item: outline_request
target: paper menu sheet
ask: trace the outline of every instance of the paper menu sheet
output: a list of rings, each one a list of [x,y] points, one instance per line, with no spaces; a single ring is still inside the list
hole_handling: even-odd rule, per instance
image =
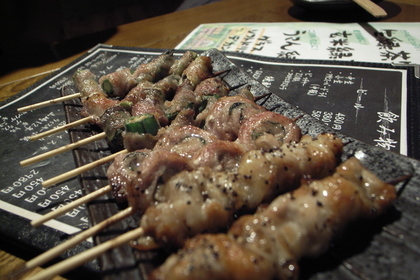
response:
[[[205,50],[211,48],[216,48],[222,51],[238,52],[279,58],[296,59],[355,61],[389,63],[420,64],[420,23],[351,23],[341,24],[306,22],[298,22],[296,23],[224,23],[204,24],[200,25],[187,36],[176,48],[181,49],[188,49]]]

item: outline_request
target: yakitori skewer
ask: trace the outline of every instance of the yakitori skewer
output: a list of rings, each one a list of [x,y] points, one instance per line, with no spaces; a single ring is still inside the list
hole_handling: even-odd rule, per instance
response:
[[[81,93],[75,93],[73,94],[72,94],[57,98],[45,101],[30,105],[19,108],[16,110],[20,113],[36,109],[44,107],[55,104],[66,101],[82,97],[84,95]]]
[[[59,132],[63,131],[79,126],[83,124],[89,123],[92,119],[93,118],[89,116],[73,122],[67,124],[62,126],[57,127],[47,131],[34,135],[29,137],[29,140],[34,141],[34,140],[38,140],[40,139]]]
[[[62,207],[50,212],[50,213],[44,215],[37,219],[32,220],[30,224],[34,227],[37,227],[41,225],[50,220],[62,215],[75,208],[83,204],[85,204],[103,195],[112,191],[112,189],[110,185],[101,188],[84,196],[69,203]]]
[[[132,74],[132,83],[134,83],[136,78],[140,80],[143,79],[149,79],[156,78],[157,75],[160,74],[161,69],[153,69],[159,67],[166,68],[170,67],[174,61],[172,55],[174,51],[168,51],[163,54],[152,62],[148,64],[142,65]],[[34,104],[22,107],[16,110],[20,113],[44,107],[66,101],[87,96],[85,92],[80,92],[49,100],[44,101]],[[130,70],[127,68],[104,76],[101,80],[101,87],[100,92],[104,91],[109,94],[114,94],[115,87],[112,83],[115,78],[121,78],[121,73],[125,73]],[[185,57],[184,60],[177,63],[177,67],[182,69],[183,65],[180,64],[184,63],[189,62],[189,60],[185,61]],[[190,60],[194,59],[196,56],[190,55],[191,56]],[[91,87],[91,85],[87,85],[85,86]]]
[[[71,270],[93,259],[107,251],[113,248],[115,248],[131,241],[143,235],[143,231],[142,228],[136,228],[114,239],[108,241],[77,255],[50,267],[39,273],[27,279],[30,280],[41,280],[48,279],[56,275],[62,274]]]
[[[97,234],[106,228],[115,223],[133,214],[133,208],[129,207],[119,212],[113,216],[101,222],[78,234],[66,241],[51,249],[29,261],[25,263],[23,270],[28,270],[38,266],[41,266],[51,260],[58,256],[62,253],[71,248],[75,246],[84,240]],[[41,279],[46,279],[44,278],[38,278]]]
[[[293,269],[297,264],[292,253],[304,254],[305,245],[301,245],[300,239],[295,239],[288,235],[291,229],[304,234],[309,230],[309,238],[301,241],[309,243],[313,238],[318,242],[311,242],[316,244],[308,254],[315,250],[317,255],[326,250],[329,241],[338,228],[342,228],[351,220],[363,217],[375,217],[384,212],[392,203],[396,197],[394,187],[384,182],[362,166],[356,158],[352,158],[338,167],[334,174],[323,179],[317,180],[308,179],[302,183],[301,187],[292,192],[278,196],[268,208],[264,208],[253,216],[249,215],[241,217],[229,230],[229,235],[223,244],[215,246],[207,242],[203,243],[197,242],[198,248],[191,247],[191,241],[187,242],[188,249],[180,255],[170,258],[162,268],[169,271],[156,271],[164,276],[176,276],[180,279],[201,279],[204,275],[200,269],[208,269],[209,275],[216,275],[220,277],[228,275],[236,277],[231,279],[243,279],[243,268],[239,265],[229,266],[229,261],[246,261],[231,257],[236,253],[228,251],[232,242],[233,250],[241,254],[242,250],[246,253],[250,247],[253,255],[248,260],[260,260],[251,263],[252,267],[247,267],[256,277],[261,268],[264,273],[258,276],[263,277],[274,274],[279,270],[283,273],[297,275]],[[140,227],[135,230],[121,236],[48,268],[31,279],[43,279],[64,273],[102,254],[109,249],[116,247],[133,239],[144,235],[144,228]],[[287,254],[291,254],[293,267],[277,267],[277,262],[288,261]],[[264,238],[264,233],[276,238],[264,240],[271,242],[270,246],[258,242],[258,238]],[[176,269],[178,260],[181,267],[193,263],[194,270],[190,269]],[[311,211],[302,216],[304,220],[294,218],[303,211]],[[279,242],[282,252],[278,253],[272,248],[278,248],[275,242]],[[294,221],[299,227],[290,227],[288,219]],[[272,226],[277,220],[282,221],[286,220],[286,223]],[[276,258],[276,254],[286,254],[285,258]],[[215,267],[223,267],[222,271],[217,271],[211,270]],[[277,228],[285,234],[274,234]],[[210,246],[206,253],[202,254],[205,246]],[[267,219],[262,216],[261,220],[254,222],[267,212]],[[197,235],[198,240],[204,236],[211,235]],[[335,230],[325,230],[326,226]],[[226,236],[220,234],[212,236]],[[326,225],[321,227],[318,223]],[[290,248],[296,249],[289,252]],[[317,246],[322,242],[323,246]]]
[[[43,181],[42,185],[45,189],[46,188],[59,183],[76,176],[87,171],[111,161],[118,155],[124,153],[128,151],[125,149],[98,160],[85,165],[79,167],[72,170],[59,175],[45,181]]]
[[[396,199],[396,190],[394,186],[388,184],[364,167],[356,158],[352,157],[341,164],[332,175],[320,180],[304,180],[299,188],[291,192],[279,196],[268,205],[253,215],[245,215],[238,218],[226,233],[210,234],[199,235],[188,241],[184,248],[168,258],[166,262],[151,274],[149,279],[169,279],[173,280],[214,279],[299,279],[299,263],[301,259],[319,256],[329,249],[332,241],[338,237],[350,223],[362,219],[373,219],[386,212]]]
[[[52,253],[47,253],[47,256],[52,256]],[[135,209],[135,207],[131,208],[134,209]],[[62,273],[62,272],[63,271],[59,272]],[[142,229],[142,231],[143,231],[143,230]]]
[[[78,141],[58,148],[39,155],[30,158],[22,161],[20,163],[21,166],[26,166],[40,161],[65,152],[71,150],[75,149],[79,147],[98,140],[106,138],[106,132],[102,132],[87,138]]]

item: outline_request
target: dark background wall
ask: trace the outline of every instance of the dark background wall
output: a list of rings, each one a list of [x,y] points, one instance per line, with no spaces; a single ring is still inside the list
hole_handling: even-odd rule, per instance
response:
[[[206,4],[221,0],[42,0],[38,1],[30,0],[9,0],[0,2],[0,75],[17,68],[34,66],[65,58],[71,55],[90,48],[103,41],[116,32],[116,26],[172,12]]]

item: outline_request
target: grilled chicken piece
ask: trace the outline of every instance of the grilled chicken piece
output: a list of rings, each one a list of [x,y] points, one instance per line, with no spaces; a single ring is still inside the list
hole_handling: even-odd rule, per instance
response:
[[[263,202],[271,201],[275,196],[298,187],[302,178],[320,178],[330,175],[338,165],[338,157],[341,153],[342,147],[341,140],[330,134],[326,134],[314,139],[308,136],[302,138],[302,142],[291,144],[285,144],[283,149],[270,152],[257,151],[253,150],[245,153],[241,158],[236,172],[215,171],[207,166],[189,171],[184,170],[174,175],[159,186],[152,185],[152,189],[156,190],[154,194],[155,205],[150,205],[141,219],[141,225],[147,235],[152,236],[156,241],[164,244],[169,247],[180,247],[187,238],[203,232],[219,230],[228,227],[237,213],[242,210],[254,210]]]
[[[182,73],[182,81],[188,81],[194,89],[199,83],[208,78],[212,77],[212,72],[213,68],[212,67],[211,58],[206,56],[198,56],[190,63]]]
[[[163,78],[169,75],[169,72],[172,66],[175,61],[172,51],[167,51],[155,58],[151,62],[140,64],[134,72],[134,76],[135,76],[138,83],[142,81],[149,81],[154,83]]]
[[[172,152],[175,152],[183,156],[190,158],[202,148],[207,145],[214,141],[218,140],[216,136],[209,132],[192,125],[185,125],[187,126],[175,127],[174,129],[170,128],[167,129],[162,137],[158,141],[155,146],[155,149],[165,149]]]
[[[252,150],[262,149],[267,151],[281,147],[282,143],[287,143],[299,141],[301,136],[301,129],[296,125],[295,121],[285,116],[270,111],[266,111],[254,115],[250,117],[243,124],[239,129],[237,142],[242,145],[244,145],[247,149]]]
[[[238,136],[239,129],[244,122],[250,117],[255,114],[267,111],[265,108],[255,103],[254,101],[244,97],[236,95],[237,96],[227,96],[219,99],[205,112],[196,117],[198,122],[204,122],[204,129],[213,133],[221,140],[234,141]]]
[[[366,218],[373,218],[384,213],[396,198],[396,191],[394,187],[382,181],[371,172],[362,166],[356,158],[351,158],[339,166],[333,175],[320,180],[307,180],[297,189],[278,197],[265,208],[252,215],[241,216],[232,226],[226,234],[207,234],[199,235],[187,241],[183,249],[169,257],[163,265],[152,273],[150,279],[184,279],[227,279],[231,280],[242,279],[278,279],[283,280],[298,279],[299,273],[298,263],[301,258],[318,256],[327,250],[331,242],[348,224],[357,219]]]
[[[118,202],[125,202],[127,198],[127,184],[130,184],[132,178],[138,176],[139,172],[141,172],[141,164],[146,156],[150,154],[152,150],[145,149],[136,151],[133,152],[120,154],[116,156],[113,162],[110,166],[107,171],[107,175],[109,182],[112,187],[114,196]]]
[[[124,68],[105,75],[99,78],[99,83],[104,91],[106,92],[108,96],[115,97],[121,99],[133,88],[137,85],[136,77],[129,68]]]
[[[186,51],[180,58],[176,60],[170,68],[169,73],[169,75],[176,75],[181,76],[183,72],[188,66],[189,64],[197,58],[198,54],[192,51]]]

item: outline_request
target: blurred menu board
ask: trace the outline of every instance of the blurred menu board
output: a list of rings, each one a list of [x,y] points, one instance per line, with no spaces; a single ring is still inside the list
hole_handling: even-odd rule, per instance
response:
[[[204,24],[200,25],[187,36],[176,48],[183,49],[192,49],[205,50],[211,48],[216,48],[222,51],[245,53],[287,59],[333,60],[340,61],[358,61],[386,63],[420,64],[420,23],[388,23],[384,22],[376,23],[355,23],[341,24],[310,22],[295,22],[291,23],[224,23]]]
[[[291,104],[296,106],[334,129],[370,144],[407,155],[407,71],[402,69],[327,64],[309,64],[304,62],[296,63],[288,63],[277,60],[264,60],[259,57],[243,57],[233,54],[228,56],[232,61],[269,89]]]

